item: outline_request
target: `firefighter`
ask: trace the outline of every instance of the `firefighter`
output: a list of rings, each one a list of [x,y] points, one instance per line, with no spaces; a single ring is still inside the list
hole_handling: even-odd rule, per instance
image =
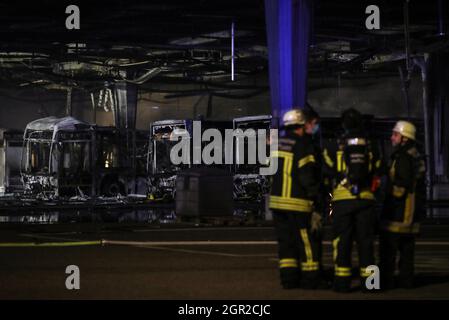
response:
[[[318,259],[320,262],[320,274],[322,275],[323,272],[321,263],[322,261],[322,224],[324,212],[324,201],[326,197],[325,187],[322,182],[322,152],[318,135],[320,118],[318,113],[308,104],[307,108],[303,111],[305,116],[305,125],[306,139],[310,140],[314,147],[314,154],[316,165],[315,169],[317,177],[320,179],[320,185],[317,198],[314,202],[314,210],[311,216],[311,233],[317,243],[318,253]]]
[[[376,171],[380,169],[381,163],[378,150],[374,146],[364,131],[362,115],[356,110],[351,108],[343,112],[342,117],[343,135],[323,149],[323,160],[325,173],[331,182],[332,198],[331,202],[332,210],[333,248],[334,270],[334,291],[341,292],[349,292],[351,288],[351,278],[352,274],[351,259],[352,246],[354,238],[357,242],[358,248],[360,279],[363,288],[365,288],[365,279],[371,274],[367,272],[366,267],[374,264],[374,249],[373,245],[377,218],[374,209],[375,202],[373,181]]]
[[[396,253],[400,253],[398,287],[413,288],[414,266],[414,257],[415,237],[419,230],[419,221],[423,212],[425,189],[424,177],[425,173],[425,163],[416,147],[416,128],[412,123],[405,121],[398,121],[394,127],[391,139],[393,150],[388,177],[386,197],[382,214],[380,241],[380,255],[381,259],[380,268],[383,289],[390,289],[395,286],[394,279]]]
[[[319,265],[317,243],[311,235],[311,217],[314,201],[318,194],[319,180],[312,140],[307,136],[305,127],[306,119],[303,111],[299,109],[294,109],[287,112],[283,118],[283,124],[284,134],[279,138],[277,151],[273,152],[272,157],[276,157],[278,162],[278,169],[272,180],[272,184],[269,205],[272,210],[277,237],[281,285],[286,289],[296,288],[313,289],[319,285]]]

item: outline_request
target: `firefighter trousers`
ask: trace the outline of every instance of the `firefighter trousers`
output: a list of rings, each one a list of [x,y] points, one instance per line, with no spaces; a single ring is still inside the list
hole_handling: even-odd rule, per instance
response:
[[[402,234],[383,231],[380,235],[380,264],[381,284],[381,288],[390,289],[395,288],[394,277],[396,266],[396,261],[397,253],[399,253],[399,260],[398,267],[399,271],[398,286],[406,288],[413,288],[414,268],[415,234]]]
[[[353,240],[356,239],[358,250],[360,278],[363,289],[364,287],[366,278],[371,274],[367,272],[366,267],[374,264],[374,244],[376,220],[376,215],[374,209],[374,201],[368,200],[357,199],[355,200],[342,200],[333,202],[333,211],[332,216],[333,226],[333,248],[334,270],[334,290],[339,291],[349,291],[351,283],[352,269],[351,265],[352,249]]]
[[[319,263],[318,256],[319,245],[316,238],[311,235],[310,227],[311,213],[279,210],[273,210],[273,216],[278,244],[279,267],[281,284],[284,288],[290,288],[301,287],[307,289],[313,289],[318,285],[319,279]]]

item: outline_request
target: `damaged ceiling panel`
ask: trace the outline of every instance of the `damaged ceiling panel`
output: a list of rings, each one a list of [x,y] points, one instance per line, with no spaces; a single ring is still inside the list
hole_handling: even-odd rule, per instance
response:
[[[23,4],[16,1],[6,0],[0,6],[0,80],[7,85],[30,86],[43,86],[49,89],[73,87],[91,92],[104,86],[104,82],[128,81],[143,85],[142,89],[151,90],[151,83],[194,83],[223,84],[231,82],[232,60],[235,64],[236,81],[267,73],[268,57],[266,42],[264,0],[240,1],[205,1],[157,0],[150,3],[143,1],[122,1],[118,0],[87,2],[79,2],[81,21],[81,29],[68,31],[65,27],[65,9],[70,1],[51,1]],[[382,13],[380,30],[366,30],[365,25],[367,1],[340,1],[316,0],[315,4],[313,44],[310,49],[310,76],[341,73],[346,74],[365,72],[391,72],[397,75],[397,63],[403,63],[405,54],[402,1],[377,1]],[[444,16],[431,1],[413,0],[410,4],[410,42],[412,54],[417,54],[447,47],[448,43],[441,34],[441,25],[445,25]],[[235,26],[234,38],[235,50],[233,59],[231,47],[231,24]]]

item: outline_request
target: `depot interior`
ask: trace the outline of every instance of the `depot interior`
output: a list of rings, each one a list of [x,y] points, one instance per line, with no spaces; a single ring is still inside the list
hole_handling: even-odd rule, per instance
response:
[[[331,139],[340,129],[339,116],[343,110],[352,107],[363,113],[371,134],[381,142],[385,156],[390,152],[389,139],[394,122],[403,118],[413,121],[418,129],[418,139],[428,164],[428,218],[446,216],[449,197],[449,146],[448,75],[448,40],[449,6],[444,0],[380,1],[254,1],[111,0],[79,3],[80,29],[66,29],[68,1],[26,2],[6,0],[0,3],[0,86],[1,169],[0,173],[3,222],[18,219],[10,216],[12,208],[40,206],[44,212],[55,211],[55,204],[73,208],[106,204],[110,208],[130,205],[149,206],[163,204],[171,205],[186,215],[235,215],[255,208],[257,218],[266,219],[265,196],[269,187],[267,178],[258,174],[260,165],[197,166],[197,171],[189,171],[189,166],[174,166],[167,157],[171,148],[170,135],[176,129],[189,130],[193,120],[201,120],[204,128],[275,128],[283,111],[307,101],[322,118],[320,138]],[[367,30],[365,8],[372,4],[378,5],[380,15],[380,29]],[[198,184],[190,183],[197,176],[202,182]]]

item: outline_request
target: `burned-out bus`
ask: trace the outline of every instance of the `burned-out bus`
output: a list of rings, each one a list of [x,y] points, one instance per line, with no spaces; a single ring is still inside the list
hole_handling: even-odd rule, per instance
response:
[[[234,199],[239,200],[254,200],[261,201],[265,195],[269,193],[270,185],[269,177],[260,174],[260,169],[269,165],[269,162],[263,163],[257,162],[253,164],[245,162],[248,159],[250,150],[247,145],[247,140],[242,141],[244,148],[244,154],[240,154],[238,149],[235,149],[235,156],[236,160],[233,167],[234,181]],[[268,140],[270,133],[272,117],[269,115],[262,115],[258,116],[254,116],[242,117],[233,119],[233,130],[240,129],[244,132],[249,129],[252,129],[257,136],[254,151],[258,154],[260,146],[258,139],[263,137],[267,140],[264,149],[265,155],[269,156],[269,147]],[[265,135],[259,137],[258,133],[261,133],[265,131]],[[243,156],[246,160],[238,161]],[[239,144],[238,140],[234,145]]]
[[[100,127],[83,122],[71,117],[60,118],[48,117],[33,121],[27,125],[23,139],[23,148],[21,166],[21,173],[25,192],[48,199],[74,197],[113,196],[137,193],[141,184],[146,182],[146,144],[148,140],[146,134],[132,130],[122,130],[112,127]],[[139,189],[146,190],[146,185]]]
[[[111,197],[119,194],[124,195],[134,194],[147,195],[147,170],[146,166],[147,158],[147,149],[149,137],[148,132],[140,130],[121,129],[113,127],[102,127],[94,126],[94,155],[95,159],[94,166],[96,193],[98,195]]]
[[[148,148],[147,170],[149,174],[148,179],[148,191],[151,196],[156,199],[175,200],[176,173],[189,167],[191,165],[173,165],[170,159],[170,154],[173,147],[177,142],[169,139],[175,134],[179,134],[188,133],[191,137],[192,133],[192,120],[164,120],[153,122],[150,127],[150,134]]]
[[[26,126],[23,139],[23,147],[21,167],[21,173],[25,192],[48,198],[71,195],[92,195],[92,128],[88,123],[82,122],[71,117],[60,118],[52,117],[34,120]]]
[[[171,200],[175,199],[176,177],[178,172],[190,167],[203,166],[218,168],[229,172],[234,175],[234,200],[261,200],[269,188],[269,182],[267,178],[259,174],[259,170],[262,165],[258,163],[252,164],[239,164],[239,158],[248,157],[247,151],[242,154],[238,153],[237,143],[243,143],[245,150],[248,150],[247,140],[238,141],[238,137],[233,136],[232,163],[226,163],[225,158],[226,147],[224,143],[226,129],[234,130],[239,129],[244,130],[253,129],[256,134],[258,129],[266,130],[266,137],[268,137],[271,126],[271,116],[255,116],[232,119],[234,121],[206,120],[199,121],[201,126],[200,136],[208,129],[215,129],[219,131],[223,140],[221,147],[222,155],[221,163],[207,164],[194,164],[192,154],[190,154],[190,163],[175,165],[169,157],[173,147],[179,141],[169,139],[174,135],[179,136],[185,134],[190,138],[190,152],[200,151],[210,142],[201,140],[199,144],[193,141],[194,121],[189,119],[179,120],[167,120],[152,122],[150,129],[150,148],[148,154],[149,192],[153,197]],[[201,150],[194,150],[200,146]],[[267,157],[269,151],[267,145]]]

